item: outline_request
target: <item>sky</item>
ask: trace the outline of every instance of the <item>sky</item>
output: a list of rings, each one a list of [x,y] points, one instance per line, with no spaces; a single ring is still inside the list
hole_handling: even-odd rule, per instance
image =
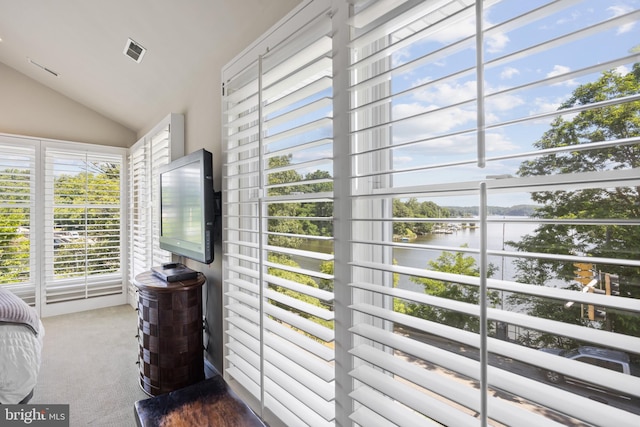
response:
[[[592,0],[583,1],[537,20],[517,25],[510,32],[500,31],[500,24],[522,13],[524,8],[533,8],[549,3],[545,1],[501,1],[485,11],[485,78],[486,154],[489,161],[483,170],[475,166],[446,168],[448,173],[400,174],[395,181],[395,186],[410,185],[422,179],[431,183],[439,175],[444,182],[454,176],[461,180],[474,180],[493,175],[515,174],[522,160],[490,160],[493,158],[531,152],[534,144],[549,127],[552,118],[529,121],[510,126],[499,126],[499,124],[557,110],[579,85],[596,80],[604,69],[575,76],[562,76],[589,66],[626,57],[640,41],[639,15],[594,31],[583,39],[553,45],[522,55],[516,55],[518,51],[637,10],[640,2],[629,0],[613,1]],[[477,118],[476,104],[477,80],[475,73],[467,73],[456,79],[446,79],[449,75],[475,66],[475,40],[453,55],[442,55],[435,61],[428,61],[394,76],[392,83],[394,93],[406,93],[394,99],[392,108],[394,119],[408,118],[393,128],[393,144],[426,139],[422,142],[394,150],[394,168],[398,169],[445,163],[475,160],[477,155],[475,142],[477,135],[472,131],[441,138],[436,137],[470,129],[475,126]],[[475,20],[471,17],[397,51],[393,56],[393,65],[400,66],[472,35],[475,31]],[[495,204],[509,205],[527,201],[521,193],[510,197],[495,197]],[[631,70],[633,61],[618,61],[614,68],[624,74]],[[553,84],[534,85],[539,80],[559,76]],[[428,115],[418,115],[428,111],[436,111]]]
[[[525,157],[516,157],[535,150],[533,144],[548,130],[553,117],[529,119],[537,115],[556,111],[578,86],[598,79],[604,70],[614,69],[623,74],[630,71],[633,63],[640,60],[640,55],[624,60],[640,42],[640,0],[602,0],[566,1],[552,11],[508,25],[524,13],[555,2],[539,0],[488,1],[484,16],[484,82],[487,165],[480,169],[477,164],[477,105],[476,42],[473,36],[477,27],[472,5],[467,14],[459,13],[455,23],[437,26],[440,10],[422,20],[410,22],[418,16],[408,12],[405,26],[393,33],[385,58],[395,69],[386,79],[391,96],[385,104],[394,123],[384,130],[394,148],[388,151],[394,170],[407,170],[393,175],[393,187],[456,181],[480,181],[496,175],[515,175]],[[292,148],[304,142],[331,136],[330,122],[315,130],[281,139],[269,147],[269,151]],[[332,158],[331,145],[325,144],[309,150],[291,151],[293,164],[320,157]],[[272,136],[294,124],[331,116],[333,112],[329,103],[307,115],[268,130]],[[489,205],[509,206],[531,202],[526,193],[490,196]],[[381,138],[366,130],[359,130],[351,142],[361,147]],[[476,198],[432,200],[439,204],[467,206],[479,204]],[[301,174],[318,168],[331,171],[331,161],[322,165],[315,164],[309,170],[300,169]],[[553,39],[576,33],[568,42],[544,44]],[[427,171],[416,171],[427,165],[449,165],[444,168]],[[332,94],[325,90],[304,101],[316,100]],[[584,33],[580,31],[603,22],[611,22]],[[366,55],[358,51],[356,42],[353,53],[360,58]],[[556,78],[552,83],[539,83],[548,78]],[[598,64],[605,64],[590,70],[581,70]],[[457,43],[458,49],[445,49]],[[522,120],[509,126],[506,122]],[[518,52],[540,45],[524,53]]]

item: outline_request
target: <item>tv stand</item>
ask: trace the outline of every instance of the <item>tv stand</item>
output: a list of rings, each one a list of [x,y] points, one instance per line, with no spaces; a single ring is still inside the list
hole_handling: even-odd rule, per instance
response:
[[[196,278],[199,273],[189,268],[183,264],[179,263],[167,263],[160,266],[152,267],[152,272],[162,280],[169,282],[174,282],[178,281],[191,280]]]
[[[194,384],[204,379],[204,362],[202,300],[202,287],[206,282],[204,274],[196,272],[196,278],[169,282],[163,280],[152,270],[136,275],[134,282],[138,295],[137,309],[138,313],[139,379],[142,390],[153,397]]]

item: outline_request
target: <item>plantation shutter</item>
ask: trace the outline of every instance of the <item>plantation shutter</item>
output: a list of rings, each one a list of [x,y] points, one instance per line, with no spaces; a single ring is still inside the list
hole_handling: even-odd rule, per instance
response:
[[[98,153],[52,145],[45,146],[44,167],[45,174],[44,193],[44,302],[49,305],[56,303],[89,299],[99,297],[123,294],[123,275],[121,263],[123,212],[123,204],[121,191],[123,168],[123,154]]]
[[[150,234],[152,217],[151,210],[151,182],[149,158],[149,147],[146,141],[141,141],[131,148],[128,156],[129,168],[129,225],[130,229],[129,236],[129,254],[130,258],[129,265],[129,277],[130,283],[136,275],[145,271],[151,263],[148,249],[152,243]]]
[[[618,244],[626,236],[640,236],[637,206],[639,178],[637,157],[640,149],[637,119],[638,92],[591,97],[587,91],[574,103],[571,91],[608,73],[609,80],[632,72],[637,62],[638,9],[611,8],[594,14],[588,1],[511,2],[459,0],[421,1],[356,1],[352,18],[351,124],[353,227],[352,262],[354,387],[352,421],[359,425],[566,425],[583,422],[592,425],[639,425],[640,418],[627,399],[640,397],[640,378],[634,376],[540,351],[538,347],[588,346],[600,356],[614,350],[637,360],[640,350],[638,333],[623,327],[626,320],[636,319],[640,311],[638,300],[638,248]],[[493,214],[490,207],[538,204],[537,216]],[[547,371],[590,383],[589,387],[552,384],[544,380]],[[628,114],[625,128],[606,132],[602,117]],[[591,208],[580,210],[553,210],[544,200],[566,201]],[[536,246],[535,231],[548,238],[566,233],[568,241]],[[569,135],[568,122],[584,118],[593,121]],[[594,46],[607,46],[607,52],[589,53]],[[552,145],[554,138],[563,138],[567,143]],[[446,233],[450,240],[433,240]],[[477,207],[472,215],[463,207]],[[595,392],[594,385],[610,393]]]
[[[225,130],[223,187],[225,323],[225,377],[254,404],[267,422],[277,419],[286,425],[332,425],[335,416],[334,387],[333,279],[331,262],[333,258],[332,217],[333,213],[332,120],[332,59],[331,22],[325,6],[316,4],[301,11],[303,25],[297,26],[282,40],[275,40],[277,35],[264,41],[264,46],[246,66],[224,75],[223,122]]]
[[[152,137],[141,141],[132,149],[129,156],[130,166],[130,198],[129,211],[131,218],[131,249],[130,275],[131,279],[155,266],[170,261],[171,257],[170,253],[159,248],[159,188],[158,184],[160,167],[169,163],[169,130],[167,126]]]
[[[129,248],[129,294],[133,295],[135,288],[132,283],[135,277],[151,268],[171,261],[172,256],[170,252],[160,249],[159,244],[160,219],[159,178],[159,168],[182,156],[184,152],[184,116],[177,114],[170,114],[130,148],[128,157],[129,169]],[[129,301],[136,300],[132,296]]]
[[[36,285],[37,281],[35,229],[36,172],[36,145],[32,141],[6,136],[0,136],[0,288],[9,289],[31,305],[36,305]]]

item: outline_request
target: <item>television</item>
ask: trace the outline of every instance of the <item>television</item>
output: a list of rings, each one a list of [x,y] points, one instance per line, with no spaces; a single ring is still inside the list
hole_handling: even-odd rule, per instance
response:
[[[212,262],[214,258],[213,248],[214,224],[217,215],[215,205],[216,194],[213,187],[213,176],[212,155],[209,151],[201,149],[171,162],[161,167],[159,179],[160,193],[160,229],[159,244],[160,248],[202,263],[208,264]]]

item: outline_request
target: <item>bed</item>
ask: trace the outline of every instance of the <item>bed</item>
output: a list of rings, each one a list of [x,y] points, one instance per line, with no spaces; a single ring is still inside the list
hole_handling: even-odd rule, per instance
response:
[[[0,404],[9,404],[26,403],[31,399],[37,380],[40,367],[44,333],[44,327],[35,310],[29,306],[21,299],[10,291],[0,289]]]

